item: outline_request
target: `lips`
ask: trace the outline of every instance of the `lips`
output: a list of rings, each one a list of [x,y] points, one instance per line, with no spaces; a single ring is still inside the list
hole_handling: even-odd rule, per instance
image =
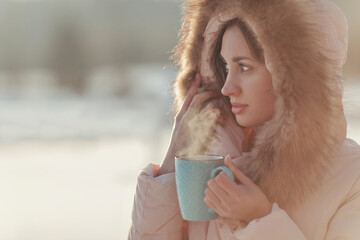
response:
[[[249,105],[246,104],[242,104],[235,102],[231,102],[231,105],[235,107],[244,107]]]
[[[237,103],[235,102],[231,102],[232,108],[232,112],[235,114],[239,114],[245,110],[248,105],[244,104]]]

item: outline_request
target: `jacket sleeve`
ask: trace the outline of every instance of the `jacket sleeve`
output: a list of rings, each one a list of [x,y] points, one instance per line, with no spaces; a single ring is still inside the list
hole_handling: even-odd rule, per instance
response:
[[[284,210],[280,209],[276,203],[274,203],[271,213],[265,217],[251,221],[246,228],[238,229],[232,233],[236,240],[265,240],[269,239],[286,240],[290,239],[295,240],[306,240],[305,236]],[[358,240],[360,236],[360,176],[354,184],[345,201],[341,204],[329,223],[327,232],[325,236],[324,240]]]
[[[277,204],[274,203],[270,214],[259,219],[255,219],[248,224],[245,228],[241,228],[234,231],[233,234],[236,240],[270,240],[274,239],[281,240],[306,240],[305,236],[295,223],[288,215],[283,209],[279,208]]]
[[[338,209],[336,213],[329,223],[329,228],[325,239],[328,240],[338,240],[336,239],[351,240],[360,239],[360,182],[360,178],[358,177],[346,199],[342,205]]]
[[[138,177],[136,192],[134,197],[134,201],[132,213],[132,221],[128,236],[128,240],[161,240],[165,239],[182,240],[182,227],[183,221],[178,204],[175,180],[175,173],[170,173],[162,175],[158,177],[154,177],[154,169],[155,165],[150,164],[141,171]]]

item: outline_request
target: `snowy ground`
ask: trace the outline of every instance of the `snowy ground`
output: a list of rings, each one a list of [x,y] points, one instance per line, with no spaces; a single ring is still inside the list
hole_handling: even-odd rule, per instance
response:
[[[150,162],[159,163],[166,150],[171,130],[166,113],[169,107],[168,98],[140,100],[134,97],[127,99],[101,99],[87,98],[83,99],[71,98],[66,101],[50,100],[45,104],[42,100],[0,102],[1,137],[0,152],[0,240],[105,240],[126,239],[128,231],[137,175],[140,169]],[[351,82],[345,86],[345,107],[349,128],[349,136],[360,143],[360,84]],[[30,121],[22,121],[23,112]]]
[[[156,137],[156,145],[153,139],[145,139],[134,137],[93,141],[35,142],[33,141],[1,146],[0,179],[1,196],[0,201],[0,239],[5,240],[48,240],[52,239],[85,240],[111,240],[126,239],[130,218],[137,173],[142,168],[149,162],[158,163],[166,145],[165,136],[169,133],[165,131]]]

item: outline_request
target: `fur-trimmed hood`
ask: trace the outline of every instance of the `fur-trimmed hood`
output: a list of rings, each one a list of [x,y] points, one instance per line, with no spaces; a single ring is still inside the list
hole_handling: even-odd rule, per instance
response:
[[[346,137],[346,122],[343,111],[342,100],[342,66],[346,60],[347,37],[347,25],[345,17],[337,6],[326,0],[190,0],[184,4],[184,18],[180,34],[181,38],[175,50],[175,60],[181,66],[174,85],[175,105],[181,103],[189,87],[194,79],[195,73],[200,71],[207,81],[214,81],[214,75],[209,63],[212,41],[217,38],[214,34],[223,21],[233,18],[241,18],[254,33],[264,52],[265,63],[272,76],[273,86],[276,96],[275,113],[273,118],[260,127],[257,133],[254,145],[249,155],[241,161],[240,169],[262,189],[269,199],[285,209],[302,202],[321,182],[332,162],[332,156],[339,145]]]

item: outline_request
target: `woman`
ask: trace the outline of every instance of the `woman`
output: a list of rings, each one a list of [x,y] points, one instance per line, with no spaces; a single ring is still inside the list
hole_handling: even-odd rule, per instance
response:
[[[149,165],[140,172],[135,198],[129,239],[304,239],[348,239],[360,239],[360,147],[350,139],[346,138],[346,120],[344,116],[342,102],[342,67],[345,62],[347,47],[347,25],[345,17],[337,6],[326,0],[279,0],[275,1],[255,0],[189,0],[186,4],[182,34],[175,56],[181,67],[175,83],[177,113],[171,140],[167,154],[161,166]],[[200,145],[206,145],[205,153],[227,155],[226,164],[233,172],[236,179],[235,183],[223,174],[208,182],[204,200],[221,217],[208,222],[187,222],[182,219],[177,201],[174,174],[174,155],[188,146],[189,123],[195,114],[215,124],[215,131],[209,131]],[[216,81],[220,89],[209,91],[198,90],[200,85],[206,85]],[[220,101],[216,99],[220,91],[223,96]]]

